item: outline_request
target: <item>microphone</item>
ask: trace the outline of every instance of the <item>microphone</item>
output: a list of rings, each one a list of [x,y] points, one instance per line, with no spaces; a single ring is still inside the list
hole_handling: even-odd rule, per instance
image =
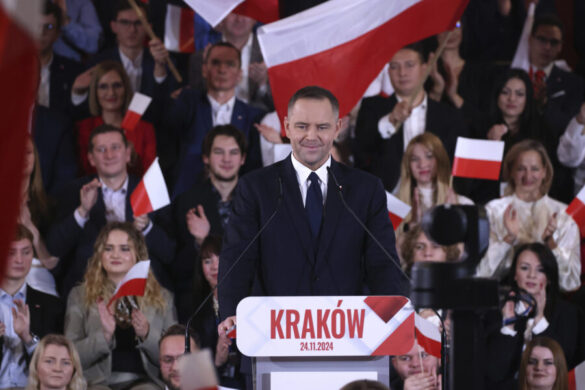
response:
[[[278,179],[279,187],[279,195],[277,200],[277,204],[273,212],[244,249],[216,285],[197,308],[193,314],[189,318],[186,324],[185,335],[185,353],[190,353],[190,334],[189,330],[192,321],[203,308],[208,301],[212,297],[216,290],[223,282],[247,252],[249,249],[257,240],[276,215],[282,202],[283,196],[283,188],[282,179],[279,175]]]
[[[368,235],[376,244],[395,267],[395,268],[399,270],[401,274],[410,284],[411,280],[410,278],[395,261],[394,259],[369,229],[361,220],[355,213],[353,210],[346,202],[342,192],[343,187],[339,183],[336,178],[331,168],[327,167],[328,172],[331,176],[336,186],[342,203],[346,209],[364,230]]]

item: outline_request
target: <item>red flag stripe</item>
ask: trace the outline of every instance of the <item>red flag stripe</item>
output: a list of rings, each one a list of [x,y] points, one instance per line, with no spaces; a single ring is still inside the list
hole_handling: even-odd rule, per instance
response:
[[[115,295],[109,300],[108,306],[114,301],[119,298],[125,296],[143,296],[146,287],[147,279],[133,279],[129,280],[121,286]]]
[[[134,215],[138,216],[146,214],[154,210],[151,203],[143,181],[141,180],[135,189],[130,198],[133,211]]]
[[[585,235],[585,205],[578,198],[574,198],[573,200],[567,208],[566,213],[572,217],[580,229],[582,239]]]
[[[191,53],[195,51],[194,40],[194,36],[195,32],[194,27],[194,18],[195,14],[193,10],[189,8],[182,8],[180,15],[179,40],[179,51],[183,53]]]
[[[427,353],[441,359],[441,343],[431,338],[427,337],[421,332],[415,329],[416,338],[419,344]]]
[[[499,161],[478,160],[455,157],[452,172],[453,176],[479,179],[498,180],[500,175],[501,162]]]
[[[232,12],[241,15],[247,16],[255,20],[265,24],[273,22],[279,19],[279,0],[246,0],[235,8]]]
[[[575,370],[574,369],[568,372],[568,389],[571,390],[577,390],[577,387],[575,374]]]
[[[121,127],[125,130],[129,132],[132,132],[136,127],[141,118],[141,115],[133,111],[128,110],[125,115],[121,124]]]
[[[396,230],[401,223],[402,223],[403,219],[397,215],[390,212],[389,213],[389,217],[393,226],[394,229]]]

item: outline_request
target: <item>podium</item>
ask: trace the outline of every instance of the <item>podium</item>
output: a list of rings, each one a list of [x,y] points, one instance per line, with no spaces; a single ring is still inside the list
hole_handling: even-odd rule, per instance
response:
[[[260,390],[313,389],[338,389],[347,383],[359,379],[377,380],[389,386],[389,355],[400,355],[408,352],[414,342],[414,310],[408,298],[399,296],[312,296],[308,297],[249,297],[241,301],[237,309],[237,331],[236,340],[239,350],[245,355],[253,358],[253,366],[256,388]]]

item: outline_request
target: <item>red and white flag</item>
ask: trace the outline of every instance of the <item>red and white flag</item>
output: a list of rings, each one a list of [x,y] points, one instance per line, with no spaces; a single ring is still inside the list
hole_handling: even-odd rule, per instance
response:
[[[415,331],[418,344],[429,354],[438,358],[441,358],[441,334],[436,325],[420,316],[418,313],[415,313]]]
[[[278,20],[279,16],[279,0],[186,0],[185,1],[188,5],[212,26],[216,27],[229,13],[233,12],[237,14],[247,16],[262,23],[269,23]]]
[[[195,12],[190,8],[168,4],[165,22],[165,31],[164,44],[167,50],[175,52],[186,53],[193,53],[195,50],[194,39],[195,29],[194,22]]]
[[[585,239],[585,185],[573,200],[566,209],[566,213],[571,216],[579,227],[581,233],[581,237]]]
[[[569,390],[585,390],[585,361],[577,365],[573,370],[569,371],[568,376],[569,386]]]
[[[479,179],[498,180],[500,175],[500,170],[504,152],[504,147],[505,143],[503,141],[481,140],[458,137],[455,151],[455,155],[452,172],[453,176]]]
[[[0,81],[2,88],[0,95],[0,115],[3,121],[0,146],[0,182],[3,188],[17,188],[21,185],[24,160],[24,150],[31,127],[31,119],[39,81],[40,67],[38,60],[38,30],[41,25],[41,2],[36,0],[20,1],[0,1]],[[19,191],[2,191],[0,198],[0,214],[2,218],[0,222],[0,278],[4,270],[4,265],[9,243],[13,238],[21,200]]]
[[[123,129],[129,132],[133,131],[136,127],[142,116],[148,107],[152,100],[152,98],[139,92],[135,92],[127,111],[122,121],[121,126]]]
[[[157,157],[153,162],[144,175],[142,179],[130,196],[130,200],[134,215],[139,216],[155,211],[170,204],[170,200],[164,178]]]
[[[395,230],[398,227],[410,212],[412,207],[387,191],[386,192],[387,205],[389,217]]]
[[[212,358],[211,351],[208,349],[198,351],[194,351],[181,359],[179,368],[181,377],[181,390],[217,390],[222,388],[218,386],[218,381],[214,364]]]
[[[529,50],[529,40],[534,20],[535,6],[535,2],[531,2],[528,8],[527,14],[520,39],[510,68],[519,68],[524,70],[528,72],[530,67]]]
[[[407,0],[399,1],[377,0],[336,0],[326,2],[286,18],[259,28],[258,38],[268,71],[275,106],[282,121],[286,113],[288,101],[297,90],[308,85],[317,85],[329,90],[339,99],[341,117],[350,112],[385,65],[399,49],[411,43],[453,28],[466,7],[468,0]]]
[[[116,288],[113,295],[110,299],[107,306],[109,307],[115,300],[125,296],[143,296],[145,291],[150,265],[150,260],[142,260],[144,261],[139,261],[130,269]]]

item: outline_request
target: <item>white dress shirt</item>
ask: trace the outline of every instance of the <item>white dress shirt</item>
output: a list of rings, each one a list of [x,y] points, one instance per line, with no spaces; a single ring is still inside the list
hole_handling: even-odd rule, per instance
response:
[[[304,206],[306,203],[306,198],[308,189],[311,184],[309,180],[308,181],[309,175],[313,172],[315,172],[319,178],[319,182],[321,189],[323,197],[323,203],[325,204],[327,192],[327,187],[328,173],[327,168],[331,166],[331,155],[324,164],[315,171],[313,171],[309,168],[304,165],[300,162],[294,157],[294,153],[291,153],[291,159],[293,167],[295,170],[301,194],[302,201]]]
[[[212,96],[208,94],[207,96],[209,101],[211,105],[212,116],[212,120],[213,126],[230,124],[236,99],[235,95],[230,99],[226,102],[222,104],[215,100]]]
[[[585,135],[582,134],[585,126],[577,122],[576,118],[573,118],[569,123],[563,135],[560,137],[557,149],[557,154],[560,162],[566,166],[572,168],[576,168],[573,175],[574,177],[575,188],[574,189],[576,195],[585,184]]]
[[[413,108],[409,117],[404,121],[403,126],[404,150],[410,141],[416,136],[425,132],[426,124],[426,118],[428,103],[428,96],[425,94],[421,104]],[[381,118],[378,123],[378,131],[383,139],[388,139],[398,131],[389,120],[389,114]],[[396,95],[398,102],[401,102],[403,99]]]
[[[142,74],[143,71],[142,66],[143,55],[143,51],[141,50],[138,56],[133,60],[129,58],[118,48],[122,64],[130,80],[130,83],[133,89],[133,92],[140,91]]]
[[[41,77],[37,94],[37,104],[48,108],[50,104],[50,68],[52,64],[54,56],[51,53],[51,58],[47,64],[41,67]]]

